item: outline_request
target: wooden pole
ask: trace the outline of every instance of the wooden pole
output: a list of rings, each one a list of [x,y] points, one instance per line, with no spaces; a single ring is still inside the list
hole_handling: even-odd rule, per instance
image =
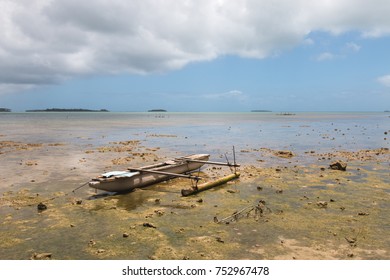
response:
[[[128,168],[128,170],[133,171],[150,173],[154,174],[158,174],[170,176],[175,177],[180,177],[197,180],[201,180],[202,178],[197,176],[174,173],[161,171],[152,170],[148,170],[137,168]]]
[[[234,164],[218,162],[208,161],[196,160],[188,159],[184,159],[184,161],[191,162],[201,163],[208,164],[216,165],[227,166],[236,167],[240,167],[240,164]]]
[[[182,196],[187,196],[195,194],[212,188],[226,183],[239,177],[240,175],[239,171],[229,175],[212,182],[205,183],[191,189],[182,189],[181,192]]]

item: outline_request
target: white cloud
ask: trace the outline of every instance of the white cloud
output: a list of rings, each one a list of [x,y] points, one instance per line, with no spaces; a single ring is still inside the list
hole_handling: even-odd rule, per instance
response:
[[[324,52],[317,56],[316,60],[319,61],[323,61],[332,60],[337,56],[329,52]]]
[[[356,53],[360,51],[361,47],[355,43],[351,42],[347,43],[346,43],[342,49],[338,52],[336,53],[328,52],[324,52],[316,56],[315,59],[316,60],[320,62],[327,61],[344,58],[348,55],[352,53]]]
[[[361,46],[356,44],[357,43],[351,42],[350,42],[346,44],[345,47],[346,49],[351,51],[354,52],[359,52],[361,48]]]
[[[0,84],[7,85],[11,84],[36,85],[55,83],[80,75],[119,73],[123,72],[144,74],[176,70],[192,62],[211,60],[222,55],[235,55],[259,59],[276,54],[300,44],[313,44],[312,40],[304,38],[312,32],[319,30],[336,34],[349,31],[360,31],[363,36],[377,37],[390,34],[390,3],[386,0],[345,0],[323,1],[299,0],[295,1],[283,0],[244,0],[228,1],[190,0],[186,1],[168,0],[96,0],[92,1],[66,0],[20,0],[16,1],[0,0]],[[359,46],[351,42],[350,48],[358,52]],[[323,54],[322,59],[331,58],[330,54]]]
[[[315,41],[313,39],[309,38],[308,38],[304,40],[303,40],[302,44],[306,46],[310,46],[315,44]]]
[[[390,87],[390,75],[383,75],[385,76],[378,77],[377,80],[379,83],[387,87]]]
[[[217,93],[205,94],[200,97],[203,97],[209,99],[226,99],[224,98],[231,99],[244,100],[248,97],[241,91],[237,90],[230,90],[232,91],[221,93]]]

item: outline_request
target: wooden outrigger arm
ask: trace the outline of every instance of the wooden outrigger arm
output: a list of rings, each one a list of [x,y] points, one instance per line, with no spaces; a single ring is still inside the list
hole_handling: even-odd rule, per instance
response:
[[[189,162],[194,162],[208,164],[217,165],[233,167],[240,167],[240,164],[239,164],[233,163],[235,164],[227,163],[217,162],[209,161],[195,160],[189,159],[185,159],[185,158],[182,160]]]
[[[235,167],[240,167],[240,164],[237,164],[236,161],[235,151],[235,147],[233,145],[233,151],[234,163],[230,163],[228,159],[226,158],[227,159],[227,163],[217,162],[211,161],[207,161],[190,159],[185,157],[182,158],[178,158],[175,160],[180,161],[193,162],[207,164],[225,166],[232,167],[237,168]],[[234,169],[234,172],[236,172],[236,169]],[[226,156],[226,154],[224,155]]]
[[[197,176],[180,174],[176,173],[166,172],[162,171],[150,170],[138,168],[129,168],[127,169],[131,171],[144,172],[158,174],[170,176],[175,177],[181,177],[191,179],[198,181],[202,179],[201,177]]]

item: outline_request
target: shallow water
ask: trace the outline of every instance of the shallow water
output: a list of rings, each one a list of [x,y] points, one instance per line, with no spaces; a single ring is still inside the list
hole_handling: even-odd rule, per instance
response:
[[[347,149],[362,149],[368,147],[378,147],[389,146],[390,140],[385,140],[384,132],[389,129],[390,118],[387,113],[300,113],[290,116],[284,116],[273,113],[125,113],[4,113],[0,115],[1,133],[9,137],[27,140],[31,142],[55,142],[62,141],[74,143],[90,143],[94,145],[105,144],[110,141],[136,138],[169,148],[173,148],[187,153],[189,149],[197,149],[205,145],[213,150],[220,146],[222,150],[236,144],[239,148],[259,146],[278,149],[291,147],[293,150],[342,148]],[[158,135],[165,136],[166,140]]]
[[[20,144],[0,149],[1,186],[0,259],[27,259],[35,252],[51,252],[56,259],[289,259],[390,259],[389,218],[390,173],[388,153],[370,161],[349,160],[346,172],[319,169],[328,166],[330,160],[319,160],[319,154],[337,151],[354,151],[389,147],[390,119],[386,113],[298,113],[292,116],[281,116],[274,113],[13,113],[0,115],[0,141],[11,141],[21,143],[40,143],[42,146],[24,146]],[[212,160],[225,161],[225,152],[232,161],[231,145],[235,146],[238,161],[243,165],[241,179],[191,197],[181,197],[180,190],[191,186],[187,180],[178,179],[126,194],[95,196],[93,189],[83,188],[75,193],[70,192],[92,177],[104,171],[124,168],[130,165],[139,166],[174,156],[193,153],[210,153]],[[213,220],[228,217],[238,210],[257,205],[259,200],[264,200],[268,209],[258,216],[253,211],[228,224],[217,224]],[[120,145],[111,142],[140,140],[139,145],[117,152],[98,148]],[[295,154],[291,159],[273,156],[268,150],[290,150]],[[139,153],[147,153],[144,159],[134,156],[131,161],[118,165],[113,164],[114,159],[127,157]],[[215,170],[209,167],[203,170],[205,177],[229,173],[229,170]],[[47,202],[48,209],[39,213],[36,208],[37,202],[56,197]],[[327,207],[318,206],[318,202],[327,202]],[[143,226],[146,222],[156,227]]]

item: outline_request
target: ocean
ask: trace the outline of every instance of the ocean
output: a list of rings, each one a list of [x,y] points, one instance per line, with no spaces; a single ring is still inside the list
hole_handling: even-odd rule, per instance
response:
[[[261,113],[108,113],[6,113],[0,114],[0,121],[1,133],[10,138],[32,142],[59,142],[63,141],[82,145],[87,143],[95,145],[103,145],[110,141],[121,141],[127,139],[145,140],[153,145],[185,153],[198,152],[199,146],[203,146],[207,149],[223,151],[230,150],[232,145],[242,148],[249,146],[267,147],[277,149],[286,148],[299,151],[314,150],[344,149],[349,150],[371,148],[388,147],[390,142],[384,133],[390,128],[389,114],[382,112],[371,113],[363,112],[320,112],[315,113],[307,112],[290,115],[281,115],[271,112]],[[174,135],[168,141],[162,140],[150,135]]]

